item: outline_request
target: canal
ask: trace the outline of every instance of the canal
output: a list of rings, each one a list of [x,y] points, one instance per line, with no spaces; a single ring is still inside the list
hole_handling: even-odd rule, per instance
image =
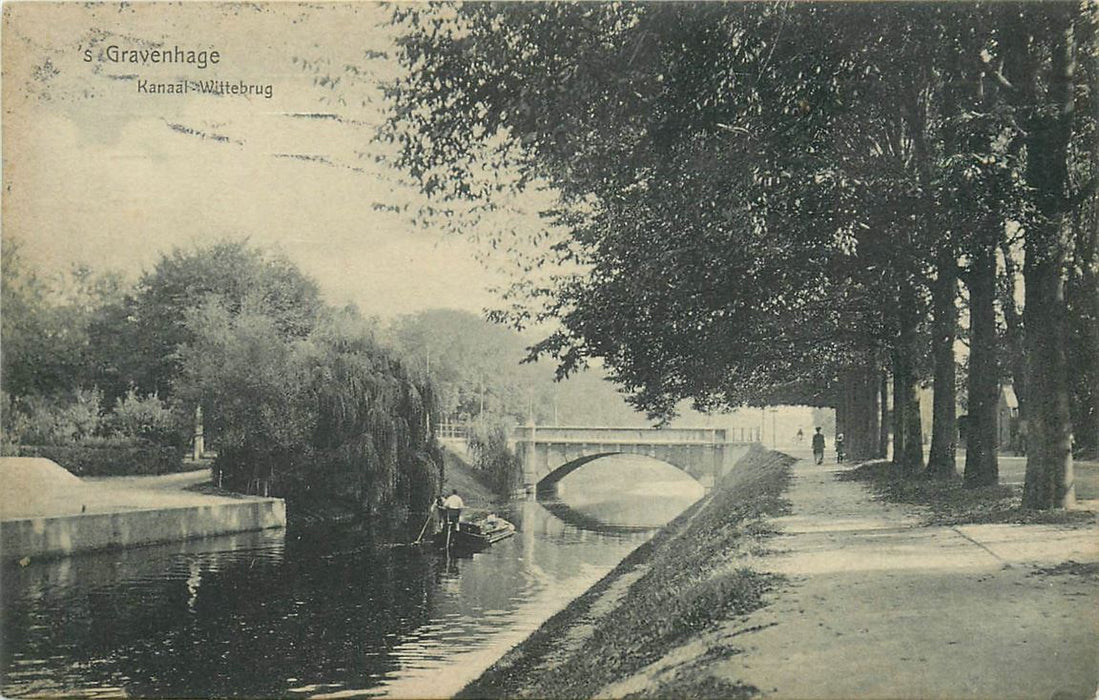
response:
[[[662,525],[703,495],[700,485],[670,466],[646,458],[615,456],[594,461],[562,480],[559,500],[514,502],[504,514],[520,528],[517,535],[471,557],[448,557],[425,547],[373,546],[357,534],[288,539],[279,532],[255,533],[5,567],[2,576],[2,691],[8,697],[31,695],[171,697],[444,697],[456,692],[568,602],[587,589]]]

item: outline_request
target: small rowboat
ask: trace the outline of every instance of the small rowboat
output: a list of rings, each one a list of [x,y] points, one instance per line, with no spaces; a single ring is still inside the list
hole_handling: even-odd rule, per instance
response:
[[[436,534],[435,541],[438,546],[444,548],[448,547],[468,551],[478,551],[515,534],[516,529],[513,524],[493,514],[477,520],[459,522],[457,530],[444,530]]]

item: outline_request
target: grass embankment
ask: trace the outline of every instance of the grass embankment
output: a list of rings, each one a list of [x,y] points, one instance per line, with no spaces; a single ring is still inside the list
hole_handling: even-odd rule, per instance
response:
[[[452,489],[457,489],[465,504],[467,509],[474,512],[489,510],[499,506],[505,499],[501,499],[493,490],[479,470],[469,464],[461,457],[448,449],[443,448],[444,464],[444,479],[442,487],[443,492],[449,494]]]
[[[1037,524],[1065,524],[1094,522],[1095,514],[1087,511],[1033,510],[1022,507],[1021,487],[1014,485],[1000,485],[972,488],[963,487],[962,478],[932,479],[927,477],[906,475],[889,461],[873,461],[836,475],[838,479],[865,482],[878,497],[889,502],[921,506],[927,509],[925,520],[928,525],[950,525],[990,523]]]
[[[767,520],[789,509],[782,495],[789,483],[791,458],[754,448],[718,484],[714,491],[634,552],[600,582],[554,617],[462,691],[458,697],[591,697],[610,684],[627,679],[719,621],[763,606],[763,596],[780,578],[745,568],[742,557],[764,553],[764,540],[774,533]],[[749,697],[755,689],[701,675],[647,689],[652,695]],[[725,655],[733,651],[725,646],[708,652]]]

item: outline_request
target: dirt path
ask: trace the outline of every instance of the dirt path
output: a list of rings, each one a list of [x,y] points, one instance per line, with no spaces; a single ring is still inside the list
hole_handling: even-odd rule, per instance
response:
[[[0,521],[45,517],[55,517],[152,509],[217,505],[240,499],[187,491],[186,487],[208,481],[211,476],[208,469],[157,476],[77,478],[50,460],[35,458],[0,458],[0,480],[5,486],[0,492]]]
[[[1094,527],[1039,525],[979,525],[956,527],[922,527],[915,509],[873,501],[861,485],[834,479],[835,465],[816,466],[807,460],[795,464],[795,482],[789,493],[793,514],[776,520],[783,533],[772,540],[776,554],[753,561],[752,567],[786,574],[791,584],[772,595],[772,604],[748,616],[730,620],[676,650],[638,674],[599,693],[600,697],[619,697],[659,686],[674,687],[676,678],[700,673],[731,683],[748,683],[773,698],[1095,698],[1099,673],[1099,538]]]

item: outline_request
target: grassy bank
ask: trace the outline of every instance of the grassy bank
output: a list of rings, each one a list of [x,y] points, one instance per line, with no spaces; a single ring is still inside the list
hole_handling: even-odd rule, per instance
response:
[[[761,553],[771,532],[767,519],[785,512],[788,506],[781,496],[789,483],[791,458],[755,448],[720,481],[711,495],[690,509],[623,561],[599,583],[550,620],[463,691],[458,697],[591,697],[610,684],[625,680],[721,619],[760,608],[763,594],[777,583],[777,577],[756,572],[744,567],[743,556]],[[650,689],[654,695],[735,697],[750,694],[754,689],[705,678],[692,678],[678,684]]]
[[[889,461],[876,461],[866,463],[837,475],[838,479],[865,482],[878,497],[889,502],[921,506],[927,509],[926,523],[930,525],[950,525],[984,523],[1005,523],[1026,524],[1045,523],[1058,524],[1095,522],[1095,513],[1057,510],[1039,511],[1022,508],[1021,487],[1013,485],[998,485],[975,488],[965,488],[960,477],[948,479],[932,479],[920,476],[907,476]]]
[[[473,511],[488,510],[499,507],[504,500],[494,493],[485,475],[450,450],[444,448],[443,452],[444,464],[444,477],[442,488],[443,493],[449,493],[451,489],[457,489],[468,509]]]

